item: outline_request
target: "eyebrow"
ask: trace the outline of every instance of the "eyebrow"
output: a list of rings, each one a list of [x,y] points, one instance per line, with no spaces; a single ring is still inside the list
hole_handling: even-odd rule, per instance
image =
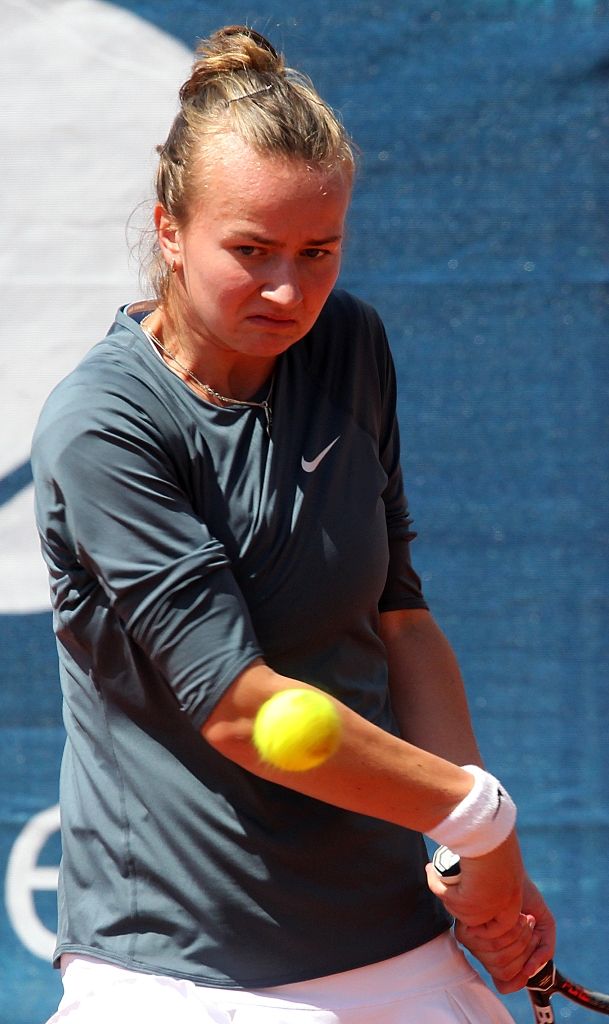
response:
[[[273,239],[259,235],[257,233],[248,231],[245,227],[242,232],[236,232],[236,234],[242,234],[252,241],[262,245],[275,246],[282,248],[283,244]],[[305,242],[304,247],[318,247],[341,241],[343,236],[341,234],[337,234],[320,239],[310,239]]]

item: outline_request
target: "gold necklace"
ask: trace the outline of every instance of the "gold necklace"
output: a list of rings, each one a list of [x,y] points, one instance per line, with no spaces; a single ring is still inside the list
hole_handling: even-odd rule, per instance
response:
[[[211,386],[202,381],[189,369],[180,362],[172,352],[165,347],[151,329],[145,326],[149,314],[140,321],[142,329],[146,335],[158,348],[166,356],[184,373],[204,391],[226,405],[233,405],[260,408],[264,410],[266,421],[266,431],[269,438],[271,437],[272,409],[270,402],[274,383],[274,373],[267,396],[263,401],[247,401],[223,396]]]

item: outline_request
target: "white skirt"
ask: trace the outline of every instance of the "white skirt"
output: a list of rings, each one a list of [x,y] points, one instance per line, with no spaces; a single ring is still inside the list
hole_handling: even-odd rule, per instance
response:
[[[298,983],[252,991],[212,988],[177,979],[133,971],[85,956],[70,954],[62,956],[63,997],[58,1010],[47,1024],[239,1024],[514,1024],[511,1016],[465,958],[451,933],[446,933],[426,945],[392,959],[358,969]]]

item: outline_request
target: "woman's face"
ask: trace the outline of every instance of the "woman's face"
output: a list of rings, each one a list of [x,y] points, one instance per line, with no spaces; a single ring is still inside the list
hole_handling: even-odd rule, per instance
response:
[[[261,155],[234,134],[219,137],[201,168],[198,195],[186,224],[172,231],[157,208],[157,224],[162,248],[168,261],[175,259],[176,274],[172,281],[183,319],[196,343],[245,356],[275,357],[304,336],[316,320],[339,274],[345,219],[351,192],[350,173],[309,167],[304,161]]]

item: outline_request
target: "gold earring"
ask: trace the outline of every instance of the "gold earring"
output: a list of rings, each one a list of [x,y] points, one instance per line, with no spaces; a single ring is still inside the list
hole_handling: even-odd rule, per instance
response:
[[[171,273],[175,273],[176,269],[176,263],[175,258],[171,260],[170,271]]]

